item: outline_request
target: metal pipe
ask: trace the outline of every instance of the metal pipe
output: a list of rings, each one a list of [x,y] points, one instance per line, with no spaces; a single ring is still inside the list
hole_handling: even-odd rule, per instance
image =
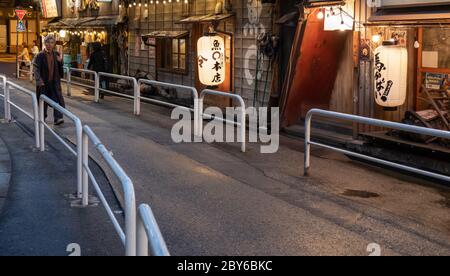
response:
[[[132,82],[133,84],[133,90],[134,96],[133,96],[129,98],[133,98],[134,106],[134,114],[137,116],[141,115],[140,114],[140,96],[139,98],[140,91],[138,86],[138,82],[136,78],[129,76],[125,76],[108,73],[103,72],[99,72],[98,74],[98,78],[101,79],[101,77],[107,77],[111,78],[127,80]],[[116,94],[125,96],[129,96],[127,95],[114,92],[104,89],[96,88],[100,91],[104,91],[108,93]]]
[[[41,95],[40,99],[47,104],[60,112],[68,118],[74,122],[76,130],[76,135],[77,157],[77,197],[82,199],[82,169],[83,165],[82,154],[82,125],[80,119],[72,113],[55,102],[46,96],[45,95]],[[45,118],[43,112],[44,107],[42,102],[41,111],[41,128],[42,132],[44,132],[43,126]],[[41,145],[41,151],[43,151],[43,147]]]
[[[111,154],[101,142],[95,134],[88,126],[84,126],[83,131],[90,139],[94,146],[117,177],[121,183],[123,188],[125,204],[125,235],[126,239],[125,244],[126,256],[136,256],[136,201],[135,197],[134,186],[131,180],[122,168],[112,156]]]
[[[89,202],[89,182],[88,173],[86,169],[87,168],[89,167],[89,140],[88,136],[84,133],[83,132],[82,147],[82,160],[83,164],[82,175],[82,206],[84,207],[88,206]]]
[[[198,104],[199,95],[197,90],[196,88],[182,85],[167,83],[152,80],[148,80],[142,79],[138,81],[138,87],[140,88],[141,84],[159,86],[172,88],[184,90],[189,91],[192,95],[194,99],[194,135],[196,136],[200,136],[199,131],[198,123],[199,119]],[[139,88],[138,94],[140,99],[144,99],[150,101],[152,101],[156,103],[166,105],[172,107],[184,107],[182,106],[181,106],[156,100],[149,98],[147,98],[141,97],[140,90]],[[140,100],[139,103],[140,105]]]
[[[30,114],[18,106],[14,105],[18,110],[22,112],[28,116],[34,121],[35,137],[35,147],[40,148],[39,122],[38,105],[38,101],[36,95],[36,93],[20,86],[10,81],[6,81],[6,87],[5,91],[7,95],[5,95],[5,102],[7,102],[8,121],[12,120],[11,119],[11,105],[13,105],[10,99],[10,95],[11,89],[9,88],[13,87],[16,90],[25,94],[31,97],[32,101],[33,112],[34,113]]]
[[[385,128],[387,128],[424,135],[437,137],[445,139],[450,139],[450,132],[440,130],[414,126],[393,122],[347,114],[323,110],[317,109],[313,109],[308,112],[305,121],[305,162],[304,166],[305,176],[308,176],[310,171],[310,165],[311,146],[313,145],[325,148],[359,158],[390,167],[404,170],[433,178],[450,182],[450,177],[444,175],[431,172],[408,166],[395,163],[361,154],[311,141],[311,123],[314,115],[342,120],[350,121]]]
[[[241,108],[240,112],[241,116],[240,137],[242,143],[241,148],[241,152],[246,152],[246,108],[245,103],[242,97],[236,94],[232,94],[213,90],[206,89],[201,92],[199,103],[199,124],[201,135],[199,136],[203,136],[203,127],[204,105],[204,99],[206,95],[213,95],[231,98],[239,102]]]
[[[148,256],[148,246],[150,243],[150,250],[152,256],[170,256],[170,254],[154,215],[149,205],[145,204],[139,205],[138,213],[137,244],[137,248],[138,256]]]

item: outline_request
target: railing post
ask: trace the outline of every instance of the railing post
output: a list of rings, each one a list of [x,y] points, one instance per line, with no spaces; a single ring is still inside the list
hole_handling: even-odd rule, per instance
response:
[[[71,68],[67,68],[67,96],[69,96],[70,98],[71,94]]]
[[[305,124],[305,144],[304,163],[304,176],[309,176],[310,174],[311,151],[311,143],[310,145],[311,139],[311,129],[312,113],[308,113],[306,117]]]
[[[200,115],[199,106],[199,100],[198,98],[194,98],[194,135],[195,137],[199,137],[201,136],[200,129],[200,118],[201,120],[199,113]]]
[[[4,97],[4,101],[5,107],[4,105],[5,111],[5,120],[6,122],[10,122],[12,118],[11,115],[10,98],[10,86],[7,81],[5,84]]]
[[[32,97],[33,111],[33,116],[35,132],[35,143],[36,149],[40,149],[41,145],[40,140],[40,136],[39,117],[39,108],[37,96],[34,93]]]
[[[148,239],[144,225],[139,211],[138,210],[137,221],[137,256],[148,256]]]
[[[83,164],[82,169],[82,206],[85,207],[89,205],[89,181],[87,169],[89,166],[89,140],[87,134],[83,132],[82,145],[82,160]]]
[[[82,200],[83,194],[83,138],[82,136],[83,134],[81,121],[79,119],[75,120],[76,129],[77,149],[77,197]]]
[[[199,99],[198,106],[198,111],[199,109],[198,116],[198,134],[201,139],[203,136],[203,125],[204,107],[204,95],[201,95]]]
[[[96,72],[94,73],[95,83],[95,92],[94,90],[95,98],[95,102],[98,103],[99,103],[100,95],[100,77],[98,73]]]
[[[134,96],[134,114],[138,116],[140,115],[141,101],[140,89],[140,85],[138,85],[136,78],[133,78]]]
[[[136,256],[136,251],[137,241],[136,234],[137,236],[136,222],[136,218],[137,214],[136,209],[136,202],[133,182],[129,178],[123,182],[124,191],[125,207],[125,250],[126,256]]]
[[[39,123],[40,147],[40,151],[43,152],[45,151],[45,129],[44,125],[45,121],[44,114],[44,100],[41,98],[39,98],[39,117],[40,125]]]
[[[242,101],[241,104],[241,140],[242,142],[241,151],[245,153],[246,151],[246,114],[245,105]]]

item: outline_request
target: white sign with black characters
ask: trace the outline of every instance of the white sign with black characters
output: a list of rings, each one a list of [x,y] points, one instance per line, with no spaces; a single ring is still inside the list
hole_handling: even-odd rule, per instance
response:
[[[378,105],[385,107],[391,108],[400,106],[404,104],[406,100],[407,86],[407,78],[408,56],[406,48],[397,46],[381,46],[375,50],[374,71],[375,98]]]
[[[220,36],[204,36],[199,39],[198,44],[198,56],[197,58],[199,74],[199,78],[201,83],[208,86],[216,86],[222,84],[225,80],[226,76],[225,73],[225,44],[224,39]]]

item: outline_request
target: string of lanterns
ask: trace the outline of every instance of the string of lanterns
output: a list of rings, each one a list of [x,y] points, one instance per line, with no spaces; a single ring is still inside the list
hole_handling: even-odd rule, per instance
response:
[[[138,2],[134,0],[132,4],[131,1],[128,5],[129,8],[136,7],[142,7],[143,5],[146,7],[148,7],[149,3],[150,5],[157,4],[155,5],[161,4],[165,5],[166,4],[179,3],[183,2],[184,4],[188,4],[189,2],[189,0],[146,0],[144,4],[142,3],[144,2],[143,0]],[[119,4],[119,8],[121,8],[125,6],[125,1],[120,3]]]

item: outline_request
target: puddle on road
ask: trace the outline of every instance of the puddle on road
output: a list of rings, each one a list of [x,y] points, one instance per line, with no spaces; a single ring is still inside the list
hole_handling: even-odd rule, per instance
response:
[[[346,190],[342,195],[350,197],[356,197],[368,199],[369,198],[377,198],[381,196],[379,194],[366,191],[354,190]]]

